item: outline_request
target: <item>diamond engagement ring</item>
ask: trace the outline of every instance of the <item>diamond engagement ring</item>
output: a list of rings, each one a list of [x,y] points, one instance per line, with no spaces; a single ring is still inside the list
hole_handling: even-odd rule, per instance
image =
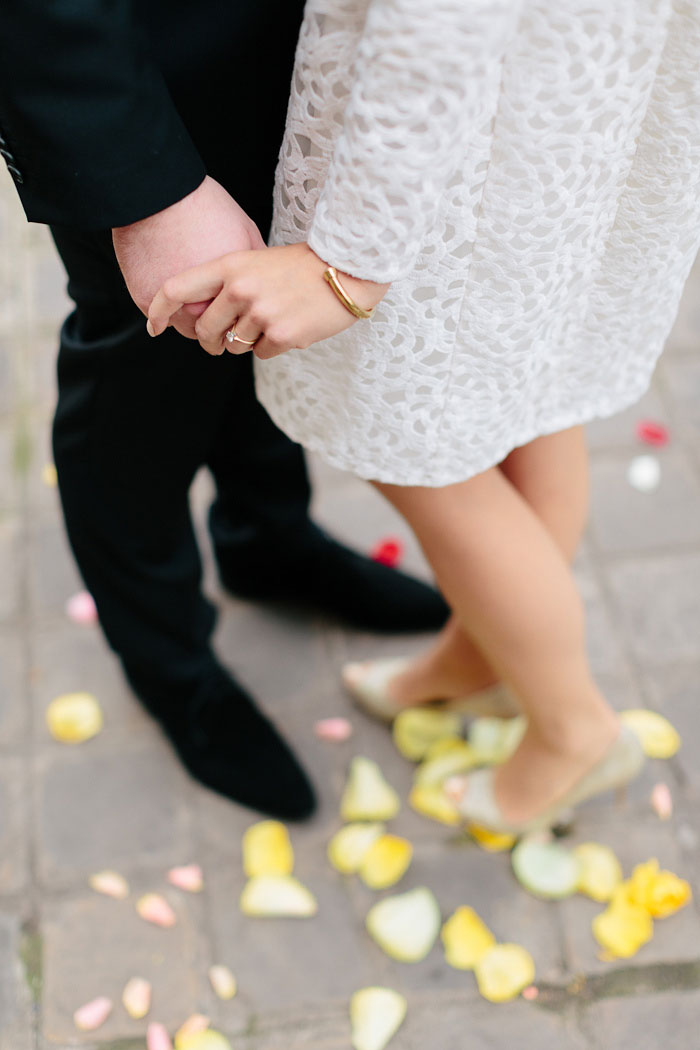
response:
[[[252,340],[247,340],[240,337],[236,334],[235,322],[225,334],[226,341],[230,344],[237,342],[245,345],[252,346],[258,340],[259,336]]]

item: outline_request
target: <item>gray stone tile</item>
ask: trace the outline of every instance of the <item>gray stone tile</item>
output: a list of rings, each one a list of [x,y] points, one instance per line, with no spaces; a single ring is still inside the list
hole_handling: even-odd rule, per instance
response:
[[[39,617],[51,614],[62,613],[67,599],[83,586],[71,553],[62,523],[57,521],[39,524],[30,540],[31,561],[30,566],[31,592],[34,613]]]
[[[606,973],[618,967],[637,966],[693,960],[699,957],[700,918],[692,907],[686,906],[680,913],[655,921],[653,938],[631,959],[605,963],[598,958],[600,947],[593,936],[591,924],[595,916],[604,910],[605,906],[578,895],[560,902],[568,965],[573,973]],[[643,816],[636,810],[627,811],[628,817],[597,814],[592,810],[586,814],[582,810],[574,833],[566,839],[568,846],[585,841],[595,841],[610,846],[618,856],[626,878],[630,875],[635,865],[656,856],[662,868],[669,869],[685,879],[692,874],[688,858],[684,857],[673,822],[662,822],[653,816]]]
[[[15,379],[12,361],[12,354],[11,345],[6,336],[0,339],[0,414],[8,413],[14,408],[16,396]]]
[[[626,475],[630,458],[610,457],[592,464],[592,532],[601,550],[606,553],[627,553],[690,544],[700,544],[700,483],[694,469],[679,450],[658,455],[661,465],[661,483],[653,493],[641,493],[627,483]]]
[[[11,416],[5,421],[0,423],[0,513],[4,514],[10,511],[17,511],[20,500],[20,484],[18,475],[15,469],[15,423]]]
[[[697,1044],[697,1022],[700,1015],[700,991],[675,991],[671,990],[638,997],[608,999],[595,1004],[586,1011],[584,1029],[590,1036],[591,1050],[618,1050],[632,1046],[637,1050],[692,1050]]]
[[[3,757],[0,761],[0,893],[15,893],[25,888],[28,880],[28,820],[27,805],[28,793],[27,773],[23,760]]]
[[[679,311],[667,343],[665,356],[689,353],[697,353],[700,347],[700,264],[696,261],[688,279],[679,307]]]
[[[690,357],[677,358],[667,362],[664,374],[673,414],[674,425],[681,436],[696,444],[700,439],[700,346],[698,346],[695,354]]]
[[[275,918],[253,918],[241,914],[238,901],[246,880],[241,867],[232,865],[215,869],[208,880],[209,899],[214,917],[213,948],[216,959],[230,966],[237,976],[239,994],[229,1008],[220,1007],[222,1015],[231,1011],[234,1015],[229,1024],[236,1024],[243,1006],[256,1018],[264,1018],[268,1011],[292,1008],[312,1011],[316,1006],[333,999],[347,1000],[354,990],[376,980],[377,970],[369,961],[364,931],[354,912],[351,898],[343,879],[325,863],[320,864],[318,857],[297,850],[294,875],[315,894],[319,908],[317,916],[309,919]]]
[[[207,974],[201,934],[202,913],[201,900],[160,884],[134,884],[129,899],[118,901],[93,893],[77,898],[46,903],[42,920],[43,950],[43,985],[42,1008],[43,1035],[50,1044],[82,1045],[128,1038],[144,1040],[148,1022],[156,1019],[173,1031],[193,1012],[199,1009]],[[162,892],[176,912],[177,922],[172,928],[161,928],[141,919],[135,911],[135,901],[142,892]],[[127,981],[134,976],[144,977],[153,984],[152,1010],[144,1020],[130,1019],[121,1002],[121,993]],[[98,1033],[80,1033],[73,1024],[73,1012],[86,1002],[104,994],[114,1001],[113,1011]]]
[[[700,553],[671,555],[644,559],[634,559],[609,566],[608,576],[615,599],[619,620],[638,661],[645,667],[664,665],[677,661],[689,661],[700,657]]]
[[[28,721],[28,707],[24,675],[21,632],[8,630],[0,634],[0,751],[11,751],[15,754],[24,747],[24,737]]]
[[[23,969],[20,953],[21,935],[20,918],[17,914],[0,913],[0,1050],[30,1050],[33,1046],[32,1022],[30,996]]]
[[[626,661],[617,624],[595,579],[588,571],[577,567],[574,573],[579,593],[584,603],[587,653],[593,673],[619,675],[626,670]]]
[[[653,451],[641,443],[636,434],[636,425],[639,420],[649,419],[659,422],[668,423],[669,419],[668,413],[656,388],[652,387],[637,403],[622,412],[608,418],[596,420],[586,425],[586,438],[589,449],[594,453],[602,449],[629,449],[630,455],[639,454],[646,451]]]
[[[80,883],[90,872],[107,868],[140,870],[186,862],[192,857],[188,778],[166,744],[144,746],[134,741],[130,746],[113,752],[91,748],[91,742],[73,747],[64,754],[46,754],[37,760],[35,768],[38,802],[37,852],[40,878],[43,884],[50,887]]]
[[[71,623],[67,618],[38,629],[33,637],[32,656],[32,691],[33,695],[35,742],[41,748],[64,752],[66,747],[51,737],[46,726],[45,713],[50,702],[59,695],[76,691],[93,693],[98,699],[106,722],[101,736],[94,741],[93,747],[111,746],[119,735],[138,733],[141,743],[146,738],[160,740],[160,729],[131,692],[123,676],[115,656],[109,649],[98,625],[82,626]]]
[[[0,517],[0,579],[2,583],[0,590],[0,623],[16,616],[19,610],[19,590],[21,570],[19,520],[14,516],[6,515]]]

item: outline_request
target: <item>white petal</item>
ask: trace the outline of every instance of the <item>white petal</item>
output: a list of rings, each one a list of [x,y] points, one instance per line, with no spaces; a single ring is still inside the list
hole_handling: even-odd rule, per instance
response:
[[[358,821],[367,820],[374,821],[387,820],[396,816],[400,808],[400,799],[396,792],[386,781],[377,763],[364,757],[357,756],[352,761],[348,778],[341,802],[341,817],[347,821]]]
[[[125,899],[129,894],[129,886],[125,878],[117,872],[107,870],[91,875],[88,880],[89,884],[95,891],[117,899]]]
[[[243,913],[251,916],[308,917],[317,913],[317,903],[313,895],[297,880],[291,876],[262,875],[251,878],[245,886],[240,899],[240,906]]]
[[[350,1014],[352,1026],[352,1043],[355,1050],[383,1050],[399,1028],[405,1018],[407,1007],[406,999],[399,993],[388,988],[376,987],[369,987],[357,991],[352,997],[350,1005]]]
[[[144,1018],[149,1011],[151,1003],[151,984],[146,980],[139,977],[134,977],[127,982],[122,994],[122,1002],[127,1012],[132,1018],[139,1019]]]
[[[396,896],[388,897],[373,906],[367,916],[366,922],[367,930],[388,955],[401,961],[416,962],[424,958],[430,951],[440,930],[441,922],[440,909],[431,890],[421,887]]]
[[[215,965],[210,967],[208,974],[213,988],[218,997],[223,1000],[229,1000],[235,996],[237,988],[235,977],[229,968],[223,965]]]

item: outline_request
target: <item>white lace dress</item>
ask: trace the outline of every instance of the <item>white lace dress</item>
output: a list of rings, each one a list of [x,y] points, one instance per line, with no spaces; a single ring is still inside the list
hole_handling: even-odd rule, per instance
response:
[[[256,364],[258,396],[282,430],[332,463],[367,478],[402,484],[438,486],[466,479],[502,460],[511,449],[545,434],[617,412],[643,395],[676,313],[681,291],[700,242],[700,0],[309,0],[298,49],[287,127],[278,170],[273,241],[280,244],[306,240],[324,260],[357,277],[394,283],[373,318],[317,345]]]

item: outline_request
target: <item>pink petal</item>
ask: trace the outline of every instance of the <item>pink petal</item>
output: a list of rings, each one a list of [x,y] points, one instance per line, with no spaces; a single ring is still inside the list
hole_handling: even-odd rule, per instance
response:
[[[87,625],[96,623],[98,619],[97,610],[92,596],[86,591],[81,591],[72,596],[66,603],[65,610],[70,620],[77,624],[83,625]]]
[[[197,863],[173,868],[168,873],[168,881],[178,888],[192,892],[198,892],[202,890],[203,886],[203,873],[201,868]]]
[[[338,742],[346,740],[352,735],[353,729],[351,724],[347,719],[340,717],[333,717],[322,719],[316,722],[314,728],[316,735],[321,739],[328,741]]]
[[[382,539],[373,547],[370,553],[371,559],[389,567],[397,567],[402,559],[404,547],[401,538],[389,536]]]
[[[164,927],[168,927],[173,926],[176,922],[176,916],[168,902],[160,894],[150,893],[143,896],[137,901],[136,908],[138,913],[143,919]]]
[[[523,990],[521,994],[523,998],[529,1001],[537,1000],[539,993],[538,988],[533,985],[527,987]]]
[[[162,1024],[154,1023],[148,1025],[146,1038],[147,1044],[147,1050],[173,1050],[173,1045],[166,1028]]]
[[[193,1014],[188,1018],[178,1030],[175,1035],[175,1043],[184,1042],[186,1038],[193,1035],[208,1029],[210,1025],[210,1020],[207,1016],[200,1014]]]
[[[73,1017],[75,1026],[82,1030],[88,1031],[93,1030],[101,1026],[107,1018],[111,1012],[113,1007],[113,1002],[109,999],[105,997],[98,997],[84,1005],[75,1011]]]
[[[662,423],[650,420],[641,420],[637,423],[636,430],[637,437],[646,444],[658,447],[666,445],[669,440],[669,429]]]
[[[665,820],[671,817],[673,809],[673,802],[670,790],[667,784],[660,782],[655,785],[651,794],[651,803],[652,807],[661,820]]]

